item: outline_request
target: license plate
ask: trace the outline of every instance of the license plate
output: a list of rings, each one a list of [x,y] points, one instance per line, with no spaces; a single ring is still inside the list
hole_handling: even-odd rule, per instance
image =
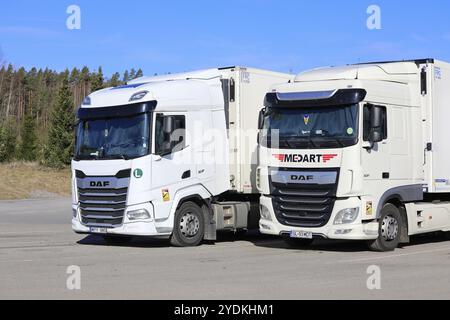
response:
[[[98,233],[103,234],[107,233],[107,228],[95,227],[90,227],[90,232],[93,233]]]
[[[313,237],[313,236],[312,232],[302,231],[291,231],[290,236],[292,238],[308,239],[312,239]]]

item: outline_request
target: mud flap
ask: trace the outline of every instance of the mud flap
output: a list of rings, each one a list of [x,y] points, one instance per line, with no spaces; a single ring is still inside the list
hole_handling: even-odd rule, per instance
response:
[[[203,204],[202,209],[204,216],[205,225],[204,236],[204,240],[210,240],[214,241],[217,240],[217,227],[216,222],[214,218],[214,213],[210,205],[208,204],[209,205],[204,205]]]
[[[406,244],[410,243],[410,238],[408,234],[408,227],[407,214],[406,209],[402,206],[401,205],[399,209],[402,220],[401,228],[400,233],[401,231],[401,236],[399,242],[402,244]]]

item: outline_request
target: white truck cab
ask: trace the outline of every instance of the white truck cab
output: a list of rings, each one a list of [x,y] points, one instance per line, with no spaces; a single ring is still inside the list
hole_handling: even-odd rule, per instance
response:
[[[450,127],[447,122],[450,117],[450,64],[431,59],[410,61],[373,63],[318,69],[299,74],[292,83],[275,86],[266,96],[265,106],[260,115],[259,189],[262,194],[260,229],[261,233],[284,236],[289,244],[308,245],[316,238],[355,240],[366,240],[373,250],[384,251],[393,250],[399,243],[408,242],[410,235],[429,232],[450,230],[450,166],[448,162],[450,154]]]
[[[284,74],[249,68],[231,67],[162,76],[140,78],[118,87],[104,89],[89,95],[78,110],[75,156],[72,162],[73,212],[72,227],[75,232],[101,234],[112,243],[127,241],[133,236],[142,236],[170,238],[173,245],[182,246],[198,245],[203,239],[215,240],[217,230],[235,230],[258,227],[259,211],[258,203],[259,197],[255,182],[255,163],[243,161],[245,153],[256,154],[258,113],[263,104],[265,94],[271,86],[291,80],[292,76]],[[253,128],[254,134],[246,146],[242,132]]]

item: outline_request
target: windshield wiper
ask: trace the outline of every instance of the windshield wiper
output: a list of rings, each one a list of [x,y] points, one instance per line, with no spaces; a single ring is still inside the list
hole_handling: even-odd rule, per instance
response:
[[[310,138],[312,137],[303,137],[293,136],[291,137],[286,137],[285,139],[281,139],[290,147],[288,148],[294,149],[291,144],[291,142],[297,143],[302,142],[307,142],[309,147],[310,146],[311,146],[315,148],[317,147],[317,144]]]
[[[84,154],[79,154],[81,155],[76,155],[74,158],[74,160],[78,161],[83,160],[96,160],[97,158],[96,156]]]
[[[131,158],[124,154],[115,154],[111,155],[108,155],[102,158],[105,159],[117,159],[128,160]]]
[[[340,147],[345,147],[346,146],[342,141],[342,140],[336,137],[331,137],[334,139],[342,146]]]
[[[333,140],[337,142],[341,147],[346,147],[346,146],[342,141],[342,140],[337,137],[332,136],[328,136],[326,137],[318,137],[318,139],[327,140]]]
[[[74,157],[74,160],[78,161],[83,160],[109,160],[116,159],[128,160],[132,159],[128,156],[124,154],[116,154],[103,156],[93,155],[88,155],[84,154],[82,155],[78,155]]]
[[[311,137],[308,138],[310,144],[314,147],[317,148],[317,145]]]
[[[315,148],[317,147],[317,145],[313,140],[311,137],[294,137],[292,140],[296,141],[301,140],[299,141],[304,140],[308,142],[308,145],[310,145]]]
[[[286,145],[287,145],[288,148],[293,149],[293,148],[290,142],[286,139],[282,140],[279,141],[282,142]]]

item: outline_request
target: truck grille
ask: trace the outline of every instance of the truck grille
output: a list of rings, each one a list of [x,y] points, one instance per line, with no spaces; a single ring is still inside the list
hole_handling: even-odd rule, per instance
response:
[[[337,178],[335,183],[322,185],[316,184],[284,183],[273,182],[270,175],[270,184],[272,203],[277,220],[282,224],[288,226],[313,228],[322,227],[326,225],[330,219],[336,199],[337,183]],[[290,169],[280,169],[278,170],[290,171]],[[291,171],[299,171],[297,169]]]
[[[81,218],[81,222],[85,225],[91,227],[99,227],[114,228],[122,225],[126,206],[131,170],[124,170],[119,172],[114,176],[86,176],[82,171],[76,171],[78,196]]]

